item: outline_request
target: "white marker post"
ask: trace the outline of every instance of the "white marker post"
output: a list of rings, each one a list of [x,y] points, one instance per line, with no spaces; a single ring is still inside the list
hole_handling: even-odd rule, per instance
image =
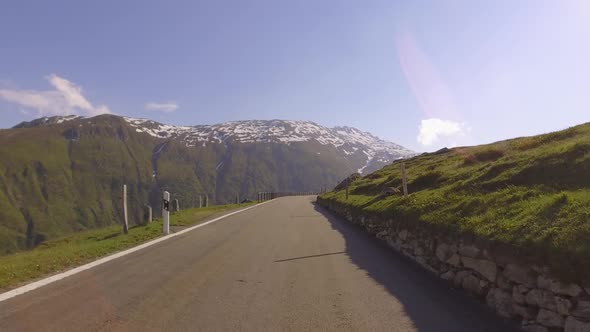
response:
[[[123,228],[124,234],[128,234],[128,221],[127,202],[127,187],[125,183],[123,186],[123,207],[124,219],[124,223]]]
[[[169,219],[170,199],[170,194],[168,191],[164,191],[163,196],[163,209],[162,213],[163,217],[163,234],[168,236],[169,232]]]
[[[145,223],[151,223],[153,218],[152,209],[152,207],[148,205],[147,206],[147,222]]]
[[[349,196],[349,190],[350,178],[347,178],[346,181],[346,200],[348,200]]]
[[[407,180],[405,168],[405,164],[403,161],[401,164],[402,181],[403,189],[403,193],[404,197],[407,197],[408,193],[407,186]]]

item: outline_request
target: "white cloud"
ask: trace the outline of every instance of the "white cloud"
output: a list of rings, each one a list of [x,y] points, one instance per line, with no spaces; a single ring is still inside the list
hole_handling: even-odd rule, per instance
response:
[[[420,121],[419,132],[417,139],[419,143],[425,146],[430,146],[437,142],[442,138],[447,138],[451,139],[466,135],[466,130],[465,125],[457,122],[435,118],[431,118]]]
[[[145,104],[145,109],[151,111],[158,111],[167,113],[174,112],[179,106],[175,103],[173,102],[161,103],[150,102]]]
[[[0,99],[28,108],[37,110],[38,116],[55,115],[68,115],[75,114],[92,116],[105,113],[111,113],[107,106],[103,105],[94,106],[82,95],[82,88],[74,83],[56,75],[54,74],[45,77],[54,88],[54,90],[46,90],[42,91],[32,90],[8,89],[0,89]]]

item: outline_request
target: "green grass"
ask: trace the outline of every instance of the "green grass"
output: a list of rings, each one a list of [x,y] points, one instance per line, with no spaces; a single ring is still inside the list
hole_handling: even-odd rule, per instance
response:
[[[4,256],[0,256],[0,290],[5,290],[44,276],[78,266],[96,259],[137,245],[156,238],[162,236],[162,220],[157,220],[145,226],[135,226],[129,229],[128,235],[123,234],[121,226],[111,226],[106,228],[82,232],[74,235],[42,243],[34,249]],[[182,210],[171,214],[170,226],[188,226],[201,222],[215,214],[253,204],[253,203],[239,205],[234,204]]]
[[[172,213],[171,220],[170,222],[171,226],[188,226],[193,224],[197,221],[200,221],[213,215],[213,214],[230,210],[249,206],[255,204],[255,202],[250,203],[221,205],[215,206],[210,206],[206,208],[197,208],[182,210],[181,211]]]
[[[335,191],[322,195],[321,199],[347,205],[356,213],[374,215],[384,220],[390,219],[407,227],[427,228],[452,236],[465,235],[487,241],[492,244],[506,245],[540,264],[548,264],[556,274],[566,277],[576,276],[590,279],[590,267],[587,263],[590,259],[590,124],[585,124],[562,131],[538,136],[514,139],[481,146],[454,148],[446,152],[423,154],[405,161],[410,195],[406,198],[400,196],[380,197],[379,193],[386,187],[401,187],[400,163],[396,162],[378,171],[361,178],[351,184],[349,200],[345,199],[345,190]]]

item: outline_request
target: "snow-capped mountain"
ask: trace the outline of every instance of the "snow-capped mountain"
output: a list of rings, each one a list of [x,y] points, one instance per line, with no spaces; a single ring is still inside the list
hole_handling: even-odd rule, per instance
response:
[[[165,139],[181,139],[187,147],[200,145],[204,146],[208,143],[220,143],[230,140],[241,143],[283,143],[288,145],[295,142],[304,142],[315,141],[322,145],[330,145],[347,155],[362,155],[366,162],[357,169],[361,174],[368,167],[387,164],[397,159],[412,155],[413,152],[397,144],[383,140],[371,134],[352,127],[342,126],[331,128],[322,126],[310,121],[276,120],[257,120],[235,121],[212,125],[180,126],[165,125],[151,120],[125,117],[126,121],[138,132],[146,133],[154,137]]]
[[[234,121],[211,125],[178,126],[164,124],[147,119],[120,117],[138,133],[144,133],[162,141],[173,140],[178,141],[187,147],[205,147],[209,144],[246,143],[281,143],[287,145],[296,143],[315,142],[326,147],[332,147],[358,167],[355,168],[361,174],[372,172],[397,159],[416,155],[413,151],[394,143],[383,140],[371,134],[352,127],[340,126],[329,128],[310,121],[280,120],[256,120]],[[80,126],[84,124],[92,124],[93,118],[86,118],[74,115],[64,116],[44,117],[28,122],[19,123],[15,128],[21,128],[61,124],[75,120],[81,120]]]

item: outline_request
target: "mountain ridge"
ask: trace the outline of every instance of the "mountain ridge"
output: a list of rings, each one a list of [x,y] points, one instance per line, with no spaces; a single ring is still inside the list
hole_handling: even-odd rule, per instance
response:
[[[331,144],[346,154],[351,155],[359,150],[367,156],[366,164],[356,170],[362,174],[366,168],[376,164],[385,164],[402,157],[407,157],[418,154],[398,144],[384,140],[368,132],[349,126],[340,125],[332,127],[327,127],[308,120],[285,120],[281,119],[263,120],[236,120],[207,125],[193,125],[185,126],[164,124],[150,119],[120,116],[140,133],[146,133],[156,138],[165,139],[181,139],[185,141],[188,147],[215,142],[220,143],[230,138],[242,143],[282,143],[289,144],[293,142],[316,140],[323,145]],[[37,126],[59,124],[73,120],[90,120],[96,117],[85,117],[73,115],[64,116],[44,117],[17,124],[14,128],[28,128]]]
[[[379,154],[382,162],[389,162],[415,153],[395,143],[383,140],[371,134],[350,126],[336,126],[331,128],[323,126],[311,121],[293,120],[246,120],[232,121],[210,125],[178,126],[164,125],[152,120],[124,117],[124,119],[138,130],[160,138],[179,137],[185,140],[188,146],[193,146],[200,143],[209,143],[216,139],[219,143],[229,138],[236,140],[241,143],[283,143],[290,144],[291,142],[316,140],[323,145],[331,144],[335,147],[339,148],[347,155],[353,154],[358,150],[367,155],[367,164],[357,170],[360,172],[372,163],[372,158]]]

